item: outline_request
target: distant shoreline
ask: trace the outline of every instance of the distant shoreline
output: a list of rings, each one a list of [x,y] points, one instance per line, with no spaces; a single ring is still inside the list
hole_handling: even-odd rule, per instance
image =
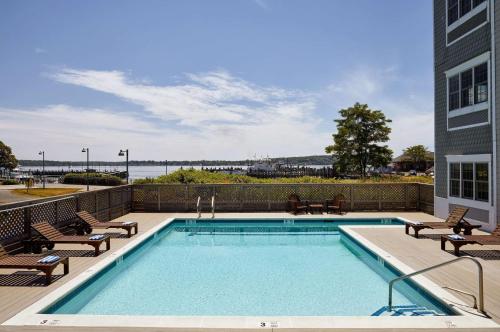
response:
[[[288,157],[270,158],[270,163],[281,163],[295,166],[300,165],[323,165],[328,166],[332,165],[332,156],[328,155],[313,155],[315,156],[293,157]],[[189,161],[185,160],[181,161],[167,161],[167,166],[205,166],[209,167],[214,166],[246,166],[255,163],[255,160],[247,159],[249,160],[201,160]],[[86,166],[86,161],[67,161],[45,160],[45,166],[58,166],[62,167],[69,166],[73,167]],[[129,166],[165,166],[165,161],[143,160],[129,160]],[[125,161],[90,161],[90,165],[95,166],[101,165],[110,166],[125,166]],[[42,166],[42,160],[19,160],[19,164],[23,167],[38,166]]]

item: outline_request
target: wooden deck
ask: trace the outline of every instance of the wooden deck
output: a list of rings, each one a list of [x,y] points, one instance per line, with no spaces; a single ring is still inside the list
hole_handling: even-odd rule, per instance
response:
[[[50,286],[43,286],[43,275],[30,272],[27,273],[15,270],[0,269],[0,322],[3,322],[50,292],[64,284],[89,267],[130,241],[126,238],[113,238],[111,242],[111,251],[103,253],[98,257],[93,257],[93,248],[85,246],[71,245],[62,245],[56,246],[55,254],[63,256],[70,256],[70,274],[53,281]],[[418,269],[453,258],[452,254],[440,250],[439,236],[426,236],[426,234],[437,234],[438,231],[422,230],[422,238],[418,239],[405,235],[403,227],[399,229],[376,229],[358,228],[356,232],[413,268]],[[477,257],[481,260],[485,269],[485,304],[487,312],[498,322],[500,322],[500,246],[493,247],[485,246],[464,246],[464,253]],[[452,266],[431,272],[426,275],[438,284],[445,285],[465,290],[475,294],[477,281],[474,268],[470,262],[465,262]],[[178,213],[133,213],[116,219],[116,221],[122,221],[131,220],[139,222],[139,235],[169,217],[194,218],[196,214]],[[424,213],[405,212],[397,213],[350,213],[344,217],[387,217],[400,216],[411,220],[430,221],[440,220]],[[252,217],[269,218],[290,218],[290,214],[282,213],[231,213],[223,214],[219,213],[216,217],[221,218],[248,218]],[[20,331],[25,329],[19,327],[0,327],[0,331]],[[308,216],[293,216],[293,218],[322,218],[318,215]],[[471,299],[454,293],[466,303],[471,303]],[[54,275],[62,274],[62,267],[55,269]],[[44,330],[51,330],[55,327],[44,327]],[[118,230],[111,230],[106,233],[114,233]],[[35,327],[28,330],[41,330]]]

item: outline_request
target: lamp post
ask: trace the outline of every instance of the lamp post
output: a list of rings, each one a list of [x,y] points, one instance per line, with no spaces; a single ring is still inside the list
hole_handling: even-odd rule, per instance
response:
[[[42,178],[43,188],[44,190],[46,186],[45,183],[45,160],[44,156],[45,152],[43,150],[39,152],[39,155],[42,155]]]
[[[89,148],[87,147],[82,149],[82,153],[85,153],[86,151],[87,157],[87,162],[86,175],[86,179],[87,191],[89,191]]]
[[[120,149],[118,156],[126,156],[126,175],[127,185],[129,182],[129,151],[128,149],[124,150]]]

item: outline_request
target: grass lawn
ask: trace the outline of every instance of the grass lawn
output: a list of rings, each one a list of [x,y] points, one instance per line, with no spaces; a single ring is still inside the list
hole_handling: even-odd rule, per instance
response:
[[[44,188],[46,189],[40,188],[32,188],[28,191],[25,189],[13,189],[11,190],[12,192],[17,194],[33,196],[40,197],[48,197],[69,194],[74,193],[80,190],[79,188]]]

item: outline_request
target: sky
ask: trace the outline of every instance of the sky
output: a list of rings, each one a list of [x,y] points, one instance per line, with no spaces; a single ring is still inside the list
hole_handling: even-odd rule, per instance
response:
[[[273,157],[324,154],[324,148],[331,143],[339,110],[359,102],[383,111],[391,121],[392,133],[389,145],[397,156],[409,145],[422,144],[433,150],[433,86],[432,1],[382,0],[184,0],[88,1],[66,0],[2,0],[0,4],[0,140],[11,146],[18,159],[37,159],[41,149],[49,160],[83,160],[82,147],[89,147],[92,160],[120,160],[118,150],[128,148],[132,160],[178,160],[221,159],[234,160],[265,156]]]

